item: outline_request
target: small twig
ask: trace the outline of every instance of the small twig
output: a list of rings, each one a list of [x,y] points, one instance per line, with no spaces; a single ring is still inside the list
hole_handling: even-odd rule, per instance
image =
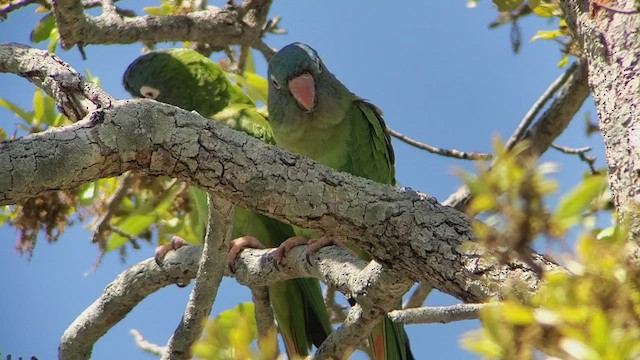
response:
[[[479,310],[487,306],[491,306],[493,304],[457,304],[459,305],[434,307],[423,307],[404,310],[397,310],[389,312],[388,316],[393,322],[407,324],[443,323],[448,323],[456,321],[478,319]]]
[[[248,55],[251,50],[251,47],[247,46],[240,46],[240,49],[236,65],[237,67],[238,74],[242,75],[244,72]]]
[[[346,359],[360,344],[364,342],[375,326],[386,313],[382,312],[364,311],[361,305],[357,304],[350,309],[345,321],[339,328],[332,332],[329,336],[312,356],[308,357],[309,360],[320,359]]]
[[[551,98],[547,93],[554,87],[553,83],[532,107],[520,123],[507,143],[512,147],[521,139],[529,141],[530,145],[524,154],[528,156],[540,157],[550,146],[553,141],[557,138],[568,125],[590,93],[587,78],[587,70],[586,61],[578,60],[566,70],[564,75],[554,81],[554,84],[566,76],[567,80],[550,106],[531,127],[529,123],[544,105],[540,99]],[[471,199],[471,195],[467,186],[463,186],[443,201],[443,205],[454,207],[462,212]]]
[[[166,351],[162,354],[162,359],[191,359],[191,346],[201,337],[204,326],[204,321],[209,315],[226,267],[225,259],[227,255],[227,244],[231,236],[234,207],[231,203],[216,196],[208,194],[208,208],[209,212],[206,236],[195,284],[190,295],[182,320],[168,342]]]
[[[431,292],[433,287],[425,282],[420,282],[416,288],[409,298],[403,306],[403,309],[416,308],[421,307],[424,303],[426,299]]]
[[[106,202],[106,211],[96,220],[91,240],[94,243],[98,243],[101,248],[106,248],[106,243],[105,234],[112,229],[110,225],[110,221],[118,210],[131,185],[134,178],[134,177],[130,171],[123,175],[120,183],[110,199]]]
[[[197,270],[197,265],[201,252],[201,246],[190,246],[181,251],[172,252],[165,257],[162,269],[157,265],[155,259],[151,258],[137,264],[124,271],[106,287],[102,295],[80,314],[66,330],[60,341],[59,350],[59,358],[66,359],[89,359],[95,342],[99,339],[111,328],[119,322],[141,301],[164,286],[173,285],[178,278],[185,283],[194,278]]]
[[[579,159],[584,162],[588,165],[592,174],[599,174],[599,171],[595,167],[596,156],[589,156],[585,154],[593,149],[590,148],[592,147],[573,148],[561,146],[552,143],[551,147],[563,153],[571,155],[578,155]]]
[[[408,137],[388,127],[387,128],[388,132],[393,136],[402,141],[417,148],[425,150],[429,152],[447,157],[456,158],[466,160],[484,160],[491,159],[493,155],[485,153],[465,152],[459,150],[453,149],[443,149],[419,142]]]
[[[7,18],[8,13],[18,9],[35,3],[39,3],[39,1],[37,0],[21,0],[17,1],[10,1],[6,4],[2,6],[0,6],[0,20],[3,20]]]
[[[159,356],[165,351],[165,347],[159,345],[151,342],[147,341],[139,331],[135,329],[131,329],[130,332],[137,346],[141,349],[146,352],[154,355]]]
[[[261,352],[265,353],[271,349],[278,349],[277,342],[277,330],[272,309],[270,303],[268,287],[264,286],[260,286],[258,287],[251,287],[252,300],[254,304],[256,325],[258,332],[258,346]]]
[[[518,141],[519,142],[524,137],[527,131],[540,112],[544,107],[548,101],[552,99],[555,93],[566,83],[570,76],[574,74],[578,63],[576,62],[571,65],[564,73],[554,80],[527,112],[514,132],[507,142],[505,147],[508,149],[512,149]]]
[[[261,39],[260,39],[257,44],[253,46],[253,47],[259,51],[260,51],[267,61],[267,62],[275,55],[276,51],[276,50],[272,48],[268,45]]]

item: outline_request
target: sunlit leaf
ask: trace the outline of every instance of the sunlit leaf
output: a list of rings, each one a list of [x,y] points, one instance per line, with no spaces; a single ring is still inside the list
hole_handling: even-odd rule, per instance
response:
[[[607,178],[603,175],[591,175],[567,194],[562,197],[553,215],[555,220],[563,222],[568,226],[572,225],[578,221],[584,211],[605,189],[607,185]]]
[[[266,79],[256,74],[251,72],[245,71],[242,76],[232,73],[227,74],[236,81],[240,85],[245,88],[246,92],[249,96],[254,102],[261,102],[265,105],[267,103],[268,83]]]
[[[33,119],[32,124],[36,126],[42,124],[42,118],[43,120],[45,110],[44,97],[41,90],[39,88],[34,92],[33,101],[34,116]]]
[[[24,110],[10,101],[0,98],[0,106],[1,106],[12,112],[17,116],[21,118],[27,122],[28,123],[30,123],[33,117],[33,114]]]
[[[569,63],[569,59],[568,55],[565,54],[560,60],[557,65],[559,68],[563,68],[567,66]]]
[[[54,28],[51,33],[50,36],[50,41],[47,49],[50,53],[54,53],[56,50],[59,40],[59,30],[56,28]]]
[[[533,42],[539,39],[548,40],[552,40],[565,35],[563,33],[561,30],[541,30],[537,32],[537,34],[529,41]]]
[[[499,11],[504,12],[512,11],[518,8],[524,1],[525,0],[493,0],[493,3],[497,6]]]
[[[55,26],[55,20],[51,13],[49,13],[43,17],[35,27],[32,31],[30,35],[30,40],[35,43],[38,43],[44,41],[49,38],[51,33]]]

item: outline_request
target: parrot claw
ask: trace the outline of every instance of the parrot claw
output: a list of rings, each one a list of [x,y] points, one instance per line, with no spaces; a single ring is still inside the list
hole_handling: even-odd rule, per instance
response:
[[[247,248],[264,249],[265,247],[258,239],[252,236],[247,235],[233,240],[229,243],[229,250],[226,261],[227,261],[227,266],[229,270],[232,274],[235,274],[235,269],[233,265],[239,253],[243,250]]]
[[[273,255],[274,263],[278,270],[282,264],[283,260],[286,255],[286,253],[296,246],[305,245],[310,241],[306,237],[300,236],[296,236],[289,238],[280,244],[278,248],[274,251]]]
[[[314,241],[309,244],[306,251],[306,260],[309,265],[311,265],[310,257],[312,256],[324,247],[335,245],[336,246],[345,247],[343,243],[335,237],[329,236],[324,236]]]
[[[170,242],[163,245],[158,246],[155,250],[155,254],[154,258],[158,266],[162,266],[161,261],[164,257],[169,251],[176,250],[184,246],[188,246],[189,244],[187,241],[178,236],[173,236]]]

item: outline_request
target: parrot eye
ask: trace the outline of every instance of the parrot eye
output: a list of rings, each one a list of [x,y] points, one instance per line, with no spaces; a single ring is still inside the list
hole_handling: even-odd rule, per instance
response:
[[[154,99],[154,100],[158,98],[160,94],[160,90],[147,86],[143,86],[140,88],[140,92],[143,97],[150,99]]]
[[[270,78],[273,85],[276,89],[280,89],[281,87],[281,86],[274,76],[275,75],[271,75]]]

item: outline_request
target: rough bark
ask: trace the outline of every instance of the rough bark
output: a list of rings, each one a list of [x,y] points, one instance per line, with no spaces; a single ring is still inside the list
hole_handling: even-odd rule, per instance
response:
[[[624,224],[629,227],[631,238],[636,240],[640,234],[640,63],[640,16],[637,1],[625,0],[606,2],[608,8],[600,7],[597,1],[577,0],[565,0],[561,4],[569,27],[572,31],[584,57],[588,62],[589,83],[598,112],[599,122],[606,148],[605,154],[609,172],[609,184],[612,190],[616,209],[621,216]]]
[[[230,45],[258,46],[261,42],[262,33],[271,2],[270,0],[249,0],[239,5],[228,4],[225,8],[211,8],[183,15],[159,16],[142,16],[130,18],[123,17],[114,11],[106,11],[96,17],[86,14],[81,0],[55,0],[53,4],[53,10],[59,30],[63,48],[68,49],[75,45],[102,44],[128,44],[138,42],[197,41],[222,49]]]
[[[67,127],[55,129],[0,144],[0,171],[8,175],[0,178],[0,204],[14,203],[45,191],[71,188],[85,182],[117,175],[129,170],[147,174],[175,177],[202,188],[245,208],[254,209],[295,225],[318,230],[323,233],[348,238],[370,253],[380,264],[416,281],[429,281],[436,288],[467,302],[476,302],[498,293],[501,286],[516,279],[524,282],[527,289],[535,290],[539,281],[531,268],[519,263],[501,266],[480,259],[479,254],[465,248],[465,242],[474,239],[470,221],[464,214],[439,204],[434,198],[410,190],[388,186],[334,171],[312,161],[259,141],[221,125],[175,107],[146,100],[115,101],[111,108],[96,111],[83,120]],[[534,256],[542,267],[551,270],[557,267],[538,256]]]

